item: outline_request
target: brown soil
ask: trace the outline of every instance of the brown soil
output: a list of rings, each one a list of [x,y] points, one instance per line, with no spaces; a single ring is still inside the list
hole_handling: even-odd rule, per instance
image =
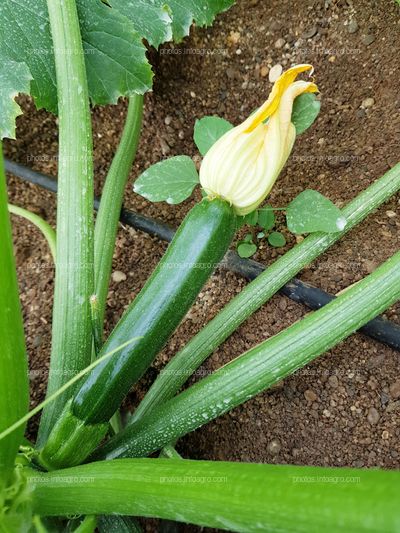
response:
[[[388,1],[240,0],[234,8],[220,17],[212,29],[198,30],[179,48],[187,53],[151,53],[157,75],[153,93],[146,96],[145,122],[138,156],[131,174],[132,182],[144,168],[166,156],[181,154],[198,155],[192,140],[193,122],[204,115],[218,114],[237,124],[262,102],[269,90],[268,69],[278,62],[285,67],[297,62],[312,62],[322,98],[322,111],[315,125],[296,142],[295,150],[270,199],[274,206],[285,205],[305,187],[315,188],[341,206],[397,162],[399,152],[400,116],[399,11],[395,3]],[[399,386],[400,354],[357,333],[302,371],[230,413],[181,440],[177,448],[188,458],[341,466],[376,466],[392,468],[400,467]],[[32,405],[43,399],[49,357],[53,271],[48,250],[39,233],[24,221],[13,225],[32,376]],[[302,272],[301,278],[334,293],[363,277],[399,248],[400,200],[396,196],[358,228]],[[113,267],[127,275],[126,281],[111,284],[106,327],[111,329],[128,303],[137,294],[165,249],[164,243],[127,227],[120,228]],[[194,307],[141,383],[130,395],[130,403],[136,405],[163,364],[246,284],[244,280],[231,273],[218,271],[202,292]],[[308,310],[279,295],[275,297],[233,334],[202,368],[204,375],[302,317]],[[54,176],[57,172],[57,134],[55,118],[43,111],[36,111],[30,102],[24,101],[26,114],[18,120],[18,140],[5,143],[8,157]],[[94,109],[95,166],[98,192],[117,145],[127,104],[121,102],[119,106]],[[55,196],[9,177],[10,200],[41,214],[53,224],[55,219]],[[125,198],[126,206],[176,226],[194,202],[194,198],[181,206],[153,205],[133,193],[130,182]],[[267,265],[285,251],[262,247],[255,258]],[[390,319],[400,323],[400,305],[386,312]],[[294,244],[295,238],[288,234],[286,250]]]

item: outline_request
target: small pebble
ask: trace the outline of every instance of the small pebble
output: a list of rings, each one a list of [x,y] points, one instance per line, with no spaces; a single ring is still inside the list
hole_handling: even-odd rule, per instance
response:
[[[367,34],[369,35],[365,35],[362,39],[363,44],[365,44],[367,46],[371,45],[375,40],[375,36],[371,34]]]
[[[112,280],[117,283],[121,282],[126,280],[127,278],[126,274],[121,271],[120,271],[117,270],[112,273]]]
[[[371,407],[368,412],[367,417],[368,422],[372,425],[374,425],[378,423],[380,418],[380,416],[377,410],[373,407]]]
[[[375,102],[375,101],[372,97],[368,97],[363,100],[361,106],[363,108],[369,108],[373,106]]]
[[[388,211],[386,211],[386,215],[390,218],[393,218],[397,216],[395,212],[390,210]]]
[[[397,399],[400,398],[400,380],[397,380],[397,381],[390,385],[389,390],[390,394],[393,399]]]
[[[278,38],[280,39],[277,39],[274,46],[278,49],[282,48],[285,44],[285,40],[282,38]]]
[[[279,441],[275,439],[268,444],[268,450],[272,455],[276,455],[280,452],[281,448],[281,445]]]
[[[385,429],[382,433],[382,439],[387,440],[389,437],[389,432],[386,430]]]
[[[266,77],[268,74],[268,67],[264,65],[264,66],[261,67],[260,72],[261,77]]]
[[[351,20],[348,25],[347,28],[348,32],[351,34],[355,33],[358,29],[358,24],[356,20]]]
[[[317,26],[312,26],[304,32],[303,33],[301,36],[303,39],[308,39],[313,37],[317,34],[318,30]]]
[[[336,375],[333,375],[329,377],[328,380],[329,385],[333,388],[337,388],[339,384],[339,383],[338,379]]]
[[[273,83],[278,79],[281,74],[283,69],[282,66],[283,65],[277,64],[270,69],[269,74],[269,80],[272,84]]]
[[[168,115],[167,115],[164,120],[165,125],[170,125],[172,122],[172,117]]]
[[[312,390],[308,389],[304,392],[304,395],[307,401],[314,402],[319,398],[317,396]]]

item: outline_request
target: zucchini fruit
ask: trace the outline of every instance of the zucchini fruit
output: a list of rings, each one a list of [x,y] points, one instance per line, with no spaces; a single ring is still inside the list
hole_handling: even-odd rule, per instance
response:
[[[73,398],[65,407],[46,444],[39,455],[39,462],[48,469],[64,467],[81,463],[97,445],[106,433],[109,420],[117,409],[133,384],[137,382],[152,362],[189,309],[203,286],[228,249],[236,230],[236,216],[232,207],[225,201],[205,198],[191,210],[181,225],[163,258],[139,294],[127,310],[102,348],[99,357],[117,348],[133,338],[137,340],[100,364],[90,372]]]

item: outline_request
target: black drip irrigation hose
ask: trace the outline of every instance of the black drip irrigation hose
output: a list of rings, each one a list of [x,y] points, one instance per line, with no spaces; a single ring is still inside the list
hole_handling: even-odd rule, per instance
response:
[[[299,279],[294,278],[282,288],[279,292],[294,301],[302,304],[313,310],[318,310],[336,297]],[[122,207],[120,221],[125,224],[168,242],[172,240],[175,230],[163,223],[126,209]],[[400,326],[379,315],[359,330],[366,335],[389,346],[394,349],[400,351]],[[5,164],[6,171],[23,180],[42,187],[52,192],[57,193],[57,181],[53,178],[6,159]],[[250,280],[254,279],[266,269],[263,265],[253,260],[240,258],[235,252],[229,250],[222,262],[225,268]],[[97,211],[99,205],[99,199],[95,197],[94,206]]]

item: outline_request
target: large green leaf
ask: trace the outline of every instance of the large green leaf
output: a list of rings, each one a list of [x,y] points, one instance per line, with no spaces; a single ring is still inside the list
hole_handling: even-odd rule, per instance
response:
[[[6,60],[0,62],[0,107],[1,111],[0,116],[0,139],[6,137],[15,138],[15,120],[22,112],[19,106],[14,100],[18,93],[28,93],[32,77],[26,64]]]
[[[128,18],[137,32],[141,34],[151,45],[158,47],[161,43],[172,40],[172,21],[169,8],[165,5],[156,5],[148,0],[109,0],[108,3],[110,5]]]
[[[168,5],[172,18],[173,37],[175,41],[181,41],[185,36],[189,34],[191,24],[195,21],[198,26],[206,26],[212,24],[216,15],[221,12],[226,10],[234,4],[234,0],[155,0],[155,4],[159,6]]]
[[[180,40],[189,33],[190,27],[194,21],[200,26],[211,24],[218,13],[227,9],[233,4],[234,0],[112,0],[106,2],[99,0],[77,0],[88,80],[90,97],[93,104],[116,103],[119,97],[145,93],[152,86],[152,72],[145,55],[146,49],[142,41],[143,37],[154,47],[170,39]],[[47,11],[46,0],[0,0],[0,56],[3,61],[25,62],[32,76],[30,94],[34,97],[36,106],[57,113],[56,79],[51,36]],[[8,117],[13,117],[7,128],[7,133],[13,135],[17,109],[13,99],[8,98],[2,112]],[[26,86],[14,90],[29,92]]]
[[[106,6],[99,0],[77,0],[88,79],[90,97],[93,103],[98,104],[116,103],[119,97],[136,93],[143,94],[151,89],[153,73],[146,57],[146,49],[142,42],[141,36],[134,30],[133,26],[127,18],[117,11]]]
[[[135,31],[131,22],[119,12],[108,7],[99,0],[78,0],[77,4],[81,25],[81,30],[91,99],[94,104],[115,103],[119,96],[137,93],[142,94],[151,88],[152,72],[145,56],[146,50],[139,34]],[[0,4],[0,56],[5,59],[26,63],[32,75],[31,92],[38,108],[45,108],[53,112],[57,112],[57,100],[55,71],[51,37],[45,0],[2,0]]]

